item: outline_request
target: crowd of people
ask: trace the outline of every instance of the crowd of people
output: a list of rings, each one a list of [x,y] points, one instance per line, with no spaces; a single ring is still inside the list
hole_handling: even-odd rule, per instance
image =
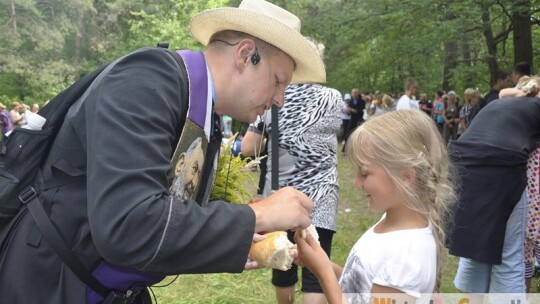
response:
[[[516,87],[508,89],[510,76],[498,72],[487,95],[481,96],[477,89],[467,88],[461,96],[453,90],[435,92],[432,102],[414,78],[406,79],[401,97],[380,93],[362,93],[357,87],[345,94],[324,86],[326,75],[321,44],[301,34],[300,20],[288,11],[263,0],[243,0],[238,8],[206,9],[190,21],[190,34],[207,48],[204,52],[182,51],[173,53],[161,48],[143,48],[113,61],[71,108],[40,170],[40,178],[48,184],[39,197],[50,221],[73,254],[111,294],[96,290],[69,268],[41,232],[24,206],[10,223],[0,229],[0,295],[8,303],[100,303],[114,297],[126,303],[148,303],[149,295],[145,289],[168,275],[243,271],[260,267],[248,257],[251,244],[265,239],[259,232],[285,230],[297,245],[291,253],[302,270],[303,303],[364,303],[378,294],[393,294],[401,302],[429,303],[431,293],[440,291],[446,248],[460,259],[454,285],[467,293],[525,293],[533,264],[534,253],[540,242],[538,172],[540,132],[540,77],[530,76],[525,64],[515,65]],[[258,157],[262,149],[269,151],[269,163],[279,158],[277,167],[268,166],[260,201],[252,204],[233,204],[223,201],[208,201],[220,147],[225,116],[251,125],[242,142],[242,153]],[[379,221],[363,233],[350,252],[344,267],[331,262],[332,239],[337,230],[338,198],[337,165],[340,140],[342,151],[358,171],[352,185],[364,196],[369,208],[382,214]],[[288,271],[273,271],[272,279],[278,303],[293,303],[299,270],[296,265]],[[10,113],[0,104],[2,132],[24,124],[25,107],[14,101]],[[299,232],[312,224],[316,227],[320,242]],[[270,178],[278,176],[278,189],[272,189]],[[268,111],[274,104],[280,108],[274,117]],[[278,138],[272,138],[271,131],[279,128]]]
[[[418,109],[432,117],[439,129],[446,144],[451,140],[456,140],[467,128],[481,108],[494,99],[491,95],[496,94],[498,99],[499,91],[508,87],[509,81],[508,74],[499,71],[497,77],[507,77],[497,82],[496,86],[492,87],[489,92],[482,95],[477,88],[466,88],[461,96],[454,90],[447,91],[437,90],[433,95],[433,100],[429,99],[428,94],[424,92],[418,93],[419,84],[413,77],[406,80],[403,94],[398,98],[393,94],[387,94],[378,92],[361,94],[357,88],[353,88],[350,93],[344,94],[341,113],[342,124],[340,132],[343,146],[345,145],[348,135],[355,128],[371,117],[395,110],[406,109]],[[358,112],[357,116],[352,120],[353,114]],[[525,62],[516,66],[524,66]],[[514,81],[517,85],[519,77]]]
[[[0,126],[1,136],[7,134],[15,127],[21,127],[26,125],[28,114],[26,113],[38,113],[40,106],[35,102],[31,107],[23,103],[23,105],[17,101],[13,101],[11,104],[11,110],[9,111],[7,110],[7,106],[0,102]]]

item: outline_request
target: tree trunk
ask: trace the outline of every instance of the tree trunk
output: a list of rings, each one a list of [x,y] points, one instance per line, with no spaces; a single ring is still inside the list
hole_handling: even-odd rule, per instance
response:
[[[470,71],[470,67],[472,67],[471,54],[470,52],[469,39],[466,38],[461,41],[461,50],[463,61],[463,66],[464,64],[467,68],[467,72],[465,76],[464,74],[464,83],[466,87],[473,87],[474,85],[474,78],[471,72]]]
[[[75,31],[74,44],[74,49],[73,62],[76,62],[75,63],[79,61],[81,57],[81,53],[83,34],[85,29],[84,28],[85,24],[84,23],[84,15],[81,14],[77,23],[77,27]]]
[[[9,17],[9,24],[15,35],[16,37],[17,33],[17,29],[16,14],[15,5],[14,1],[10,1],[8,9]]]
[[[457,46],[456,37],[451,36],[444,42],[443,65],[443,74],[442,89],[446,91],[451,90],[451,80],[453,75],[453,71],[457,65]],[[445,22],[451,22],[456,19],[456,15],[450,10],[443,9],[443,18]],[[454,1],[449,1],[447,6],[453,5]]]
[[[17,82],[19,89],[19,98],[22,103],[25,99],[26,95],[26,84],[25,77],[22,75],[18,75],[17,78]]]
[[[457,65],[457,46],[456,42],[444,42],[444,56],[443,79],[443,90],[448,91],[452,89],[451,84],[451,79],[453,75],[453,71]]]
[[[529,1],[520,1],[519,3],[515,3],[512,12],[513,37],[514,53],[514,63],[525,62],[529,63],[532,68],[533,62],[532,35],[531,30]]]
[[[494,78],[497,71],[499,69],[497,61],[497,48],[496,43],[494,39],[492,27],[491,23],[491,19],[488,5],[482,2],[481,6],[482,10],[482,14],[483,34],[485,38],[488,52],[487,62],[488,64],[490,75],[490,84],[493,83]]]

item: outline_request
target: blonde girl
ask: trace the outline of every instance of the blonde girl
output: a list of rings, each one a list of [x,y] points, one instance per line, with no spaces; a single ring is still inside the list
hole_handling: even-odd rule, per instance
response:
[[[329,303],[340,303],[347,300],[366,302],[381,293],[389,293],[400,302],[406,300],[410,303],[428,303],[430,298],[425,295],[439,290],[445,253],[444,245],[445,237],[443,226],[446,221],[448,206],[455,198],[454,186],[451,181],[451,166],[445,146],[433,120],[423,112],[411,110],[389,112],[370,119],[351,134],[347,153],[352,163],[359,169],[354,185],[363,191],[370,209],[384,213],[378,223],[365,232],[352,249],[343,269],[329,260],[313,238],[309,237],[304,241],[297,234],[297,243],[301,262],[317,275],[322,284]]]

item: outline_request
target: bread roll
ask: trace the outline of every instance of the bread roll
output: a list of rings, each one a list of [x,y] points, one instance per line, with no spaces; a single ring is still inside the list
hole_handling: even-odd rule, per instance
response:
[[[259,242],[253,243],[250,250],[250,257],[260,265],[267,267],[285,271],[291,268],[293,259],[289,251],[293,248],[293,244],[288,240],[286,231],[277,231],[275,232],[267,233],[264,240]]]
[[[312,224],[305,229],[301,230],[301,235],[303,239],[306,239],[307,235],[307,233],[311,234],[314,239],[320,244],[319,240],[319,236],[315,226]]]

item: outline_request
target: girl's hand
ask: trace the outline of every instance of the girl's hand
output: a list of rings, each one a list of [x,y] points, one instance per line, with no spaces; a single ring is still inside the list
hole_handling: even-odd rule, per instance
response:
[[[298,250],[298,254],[303,264],[317,277],[329,304],[338,304],[347,303],[346,299],[344,298],[331,262],[330,261],[325,251],[320,246],[316,240],[308,233],[305,241],[301,236],[300,231],[296,231],[295,238]]]
[[[326,253],[314,238],[308,233],[306,239],[302,238],[299,230],[295,234],[295,241],[297,245],[298,254],[299,262],[297,265],[307,267],[311,271],[318,277],[322,276],[326,272],[331,271],[333,276],[332,265]]]

